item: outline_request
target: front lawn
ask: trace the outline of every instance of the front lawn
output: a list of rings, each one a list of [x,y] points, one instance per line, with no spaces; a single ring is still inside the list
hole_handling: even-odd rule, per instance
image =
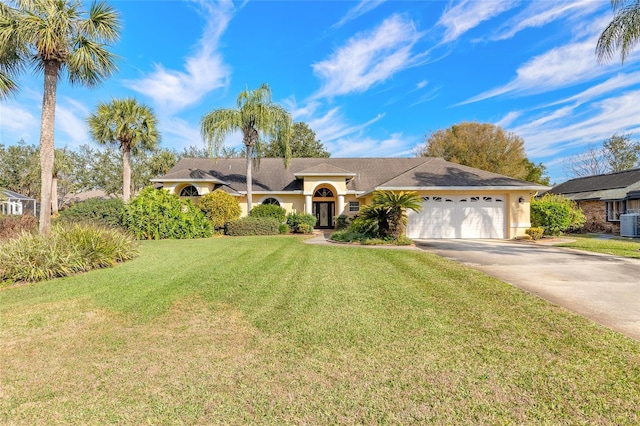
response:
[[[640,258],[640,240],[628,238],[620,237],[603,238],[599,235],[595,234],[578,235],[572,234],[568,236],[576,241],[556,245],[560,247],[565,247],[605,254],[609,254],[619,256],[633,258]]]
[[[415,251],[306,245],[297,237],[246,237],[142,242],[140,257],[111,269],[0,291],[0,423],[8,424],[418,424],[636,424],[640,423],[640,343],[623,336],[487,276],[431,254]]]

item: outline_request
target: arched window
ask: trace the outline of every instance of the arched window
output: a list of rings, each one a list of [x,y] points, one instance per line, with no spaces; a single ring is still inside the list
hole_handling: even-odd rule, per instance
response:
[[[330,189],[326,188],[320,188],[315,192],[314,197],[323,198],[330,198],[334,197],[334,195],[332,191]]]
[[[198,191],[196,187],[192,185],[191,185],[184,187],[180,192],[180,196],[199,196]]]
[[[278,200],[274,198],[271,197],[266,199],[261,203],[263,204],[280,206],[280,204]]]

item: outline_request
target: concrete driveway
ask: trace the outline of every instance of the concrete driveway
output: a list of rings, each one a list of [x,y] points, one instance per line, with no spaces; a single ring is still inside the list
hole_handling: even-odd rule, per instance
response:
[[[580,314],[596,322],[640,341],[640,259],[629,259],[612,256],[589,253],[521,241],[483,240],[414,240],[416,246],[422,249],[464,264]]]

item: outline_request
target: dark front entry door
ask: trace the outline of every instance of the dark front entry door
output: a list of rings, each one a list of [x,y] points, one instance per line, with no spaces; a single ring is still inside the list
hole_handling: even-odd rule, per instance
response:
[[[313,207],[314,213],[316,217],[316,228],[333,228],[333,218],[334,202],[314,202]]]

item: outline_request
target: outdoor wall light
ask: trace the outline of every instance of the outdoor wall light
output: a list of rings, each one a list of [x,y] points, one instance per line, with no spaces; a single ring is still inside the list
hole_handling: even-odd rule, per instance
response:
[[[520,204],[524,203],[524,199],[523,197],[519,197],[519,200],[518,200]]]

